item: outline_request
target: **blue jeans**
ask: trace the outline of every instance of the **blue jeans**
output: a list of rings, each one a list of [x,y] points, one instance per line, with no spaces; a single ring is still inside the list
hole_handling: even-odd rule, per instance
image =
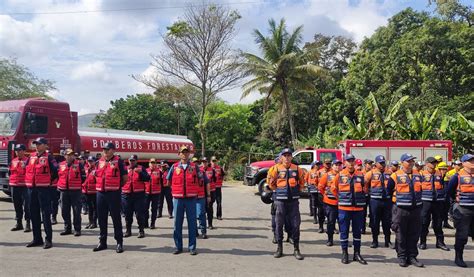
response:
[[[43,239],[41,231],[41,219],[43,222],[43,224],[46,235],[46,240],[52,243],[52,236],[51,213],[51,187],[34,187],[28,189],[28,193],[30,202],[30,212],[32,228],[33,236],[33,241],[38,242],[43,242]]]
[[[174,224],[174,231],[173,236],[177,250],[182,251],[183,247],[182,228],[183,227],[184,215],[186,213],[187,222],[188,226],[188,235],[189,239],[188,248],[190,250],[196,250],[196,231],[197,226],[196,221],[197,221],[196,214],[196,198],[174,198],[173,200]]]
[[[196,203],[196,208],[197,218],[199,222],[198,227],[202,234],[206,234],[207,233],[206,218],[206,198],[197,198]]]
[[[364,223],[364,211],[347,211],[339,209],[338,213],[340,229],[340,233],[341,249],[348,249],[348,245],[349,229],[352,222],[353,243],[355,252],[360,252],[361,244],[361,234],[362,226]]]

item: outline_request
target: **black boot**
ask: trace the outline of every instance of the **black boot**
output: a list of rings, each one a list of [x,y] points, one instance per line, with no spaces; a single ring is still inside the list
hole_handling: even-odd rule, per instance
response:
[[[354,251],[353,261],[358,261],[360,264],[367,265],[367,263],[360,254],[360,251]]]
[[[152,220],[150,225],[150,229],[156,229],[155,222],[155,220]]]
[[[333,235],[328,235],[328,240],[326,244],[328,247],[334,246],[333,245]]]
[[[25,233],[30,232],[31,232],[31,229],[30,220],[27,220],[26,223],[24,231]]]
[[[140,234],[136,237],[139,238],[144,238],[145,236],[144,230],[140,230],[139,233]]]
[[[443,228],[449,229],[453,229],[455,228],[451,226],[448,221],[445,221],[443,225]]]
[[[274,254],[274,258],[279,258],[283,256],[283,244],[282,242],[278,242],[278,244],[276,252]]]
[[[53,215],[51,219],[51,224],[53,225],[57,224],[57,220],[56,215]]]
[[[371,244],[370,248],[378,248],[378,236],[373,235],[373,240]]]
[[[131,225],[127,225],[126,227],[126,231],[123,236],[124,237],[130,237],[132,235],[131,230]]]
[[[297,260],[303,260],[304,258],[300,252],[299,247],[299,242],[295,242],[294,245],[294,255]]]
[[[428,249],[427,248],[426,239],[426,237],[421,237],[420,240],[419,249],[424,250]]]
[[[393,246],[390,239],[390,235],[386,236],[385,237],[385,243],[384,245],[385,247],[393,249],[392,246],[393,248]]]
[[[438,238],[437,236],[436,243],[436,248],[442,249],[442,250],[446,251],[450,251],[450,249],[446,246],[444,242],[444,238],[443,236],[439,236]]]
[[[324,233],[324,229],[323,224],[322,222],[319,226],[318,233]]]
[[[341,262],[344,264],[349,264],[349,258],[348,251],[347,249],[343,249],[342,252],[342,257]]]
[[[455,248],[455,264],[460,267],[466,268],[467,266],[463,259],[463,249],[461,249]]]
[[[11,231],[16,231],[23,230],[22,220],[18,220],[16,224],[12,229],[11,227]]]

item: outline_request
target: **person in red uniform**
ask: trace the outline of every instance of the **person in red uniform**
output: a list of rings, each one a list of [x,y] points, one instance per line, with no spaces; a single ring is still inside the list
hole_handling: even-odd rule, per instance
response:
[[[16,157],[12,161],[9,168],[9,185],[11,189],[11,195],[12,195],[15,212],[16,225],[10,230],[13,231],[23,230],[23,214],[26,222],[24,232],[31,232],[30,217],[28,193],[25,182],[26,167],[28,158],[25,155],[26,146],[22,144],[17,144],[14,149]]]
[[[209,178],[206,184],[203,177],[203,181],[199,182],[197,199],[196,200],[196,210],[198,225],[197,229],[201,230],[201,234],[203,239],[208,239],[207,233],[206,216],[207,211],[210,201],[210,189]],[[199,166],[199,168],[203,176],[208,176],[206,170],[209,164],[206,157],[203,157]],[[199,234],[197,231],[196,235],[199,236]]]
[[[145,236],[144,230],[146,221],[145,208],[146,203],[145,196],[145,183],[150,181],[150,177],[145,168],[137,164],[138,156],[136,155],[132,155],[129,159],[128,174],[128,179],[122,188],[122,205],[125,213],[126,231],[123,237],[130,237],[132,234],[131,230],[133,221],[133,214],[136,215],[139,231],[138,238],[144,238]]]
[[[88,207],[88,218],[89,222],[85,229],[93,229],[97,228],[97,207],[96,200],[97,202],[96,191],[96,180],[95,176],[96,162],[94,157],[88,156],[85,168],[86,176],[85,180],[82,185],[82,192],[86,198],[86,203]]]
[[[338,213],[340,228],[340,237],[342,252],[342,257],[341,261],[344,265],[349,263],[348,250],[349,227],[352,226],[354,252],[353,261],[357,261],[361,264],[367,264],[367,263],[360,254],[361,246],[361,236],[362,226],[364,223],[364,208],[366,204],[366,196],[368,189],[364,182],[364,176],[362,172],[355,167],[355,158],[351,153],[344,156],[346,168],[339,172],[335,177],[331,187],[331,192],[338,198]]]
[[[163,178],[163,173],[161,169],[154,158],[149,159],[149,168],[147,168],[147,172],[150,177],[149,181],[145,183],[146,187],[145,191],[146,195],[145,215],[146,221],[145,226],[148,227],[148,221],[150,218],[150,204],[151,206],[151,214],[150,229],[156,229],[156,222],[158,211],[158,207],[161,195]]]
[[[331,187],[335,177],[342,169],[342,161],[335,159],[337,160],[333,160],[331,170],[324,174],[322,176],[319,181],[318,188],[324,204],[325,212],[328,221],[327,224],[327,233],[328,239],[326,245],[330,247],[334,244],[333,240],[333,236],[335,232],[336,221],[338,220],[338,211],[337,200],[336,196],[332,194]]]
[[[168,213],[169,218],[172,219],[173,217],[173,203],[171,189],[171,184],[168,182],[167,177],[169,170],[169,166],[167,161],[166,160],[162,160],[160,164],[162,172],[163,172],[162,187],[160,196],[158,209],[158,213],[157,217],[160,218],[162,217],[162,212],[164,204],[165,199],[166,201]]]
[[[93,250],[95,252],[107,249],[107,233],[108,217],[110,213],[112,219],[114,230],[114,237],[117,243],[116,250],[117,253],[121,253],[124,251],[123,246],[123,236],[121,216],[120,214],[121,208],[121,188],[128,180],[128,174],[125,168],[123,160],[118,156],[114,152],[116,148],[114,143],[108,142],[103,147],[103,154],[97,164],[97,167],[95,171],[97,195],[97,204],[99,228],[100,228],[99,243]]]
[[[47,152],[48,142],[44,137],[40,137],[33,141],[33,144],[36,148],[36,152],[31,154],[27,161],[25,180],[26,185],[28,188],[28,192],[30,203],[30,214],[32,227],[33,239],[27,246],[28,247],[40,246],[44,244],[43,248],[48,249],[52,247],[51,202],[52,190],[56,191],[56,188],[52,184],[58,177],[56,160]],[[46,236],[45,241],[44,242],[41,233],[41,222],[42,220]]]
[[[208,222],[208,228],[212,230],[213,228],[214,230],[213,223],[214,212],[213,205],[214,204],[216,197],[216,179],[217,181],[216,172],[214,168],[213,168],[211,163],[207,163],[205,167],[205,173],[207,177],[209,184],[209,189],[208,202],[206,209],[207,218]],[[210,160],[215,159],[213,156]]]
[[[215,198],[217,205],[217,211],[216,215],[218,220],[222,220],[222,189],[225,173],[224,169],[220,166],[218,164],[218,160],[214,155],[211,159],[211,167],[214,168],[216,176],[216,182],[215,180],[216,186],[216,190],[215,194],[216,194]]]
[[[175,244],[175,251],[172,253],[176,255],[182,253],[183,249],[183,245],[182,228],[185,214],[186,215],[188,227],[188,238],[189,236],[188,248],[191,255],[197,255],[196,246],[197,221],[196,212],[196,200],[198,193],[199,182],[202,182],[205,177],[201,172],[197,164],[194,163],[189,160],[190,150],[188,146],[182,145],[179,150],[180,161],[174,164],[170,169],[167,178],[172,187],[174,219],[174,231],[173,236]],[[206,184],[207,180],[204,181]]]
[[[67,235],[72,234],[71,217],[71,208],[73,213],[74,236],[81,236],[81,196],[82,196],[81,192],[82,184],[85,180],[85,172],[82,164],[75,158],[73,149],[66,149],[65,154],[65,160],[59,164],[58,173],[58,180],[57,187],[60,192],[61,206],[61,210],[64,223],[64,231],[59,234],[62,235]]]

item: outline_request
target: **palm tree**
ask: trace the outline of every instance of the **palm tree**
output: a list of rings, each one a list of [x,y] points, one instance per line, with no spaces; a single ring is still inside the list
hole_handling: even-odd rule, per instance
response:
[[[243,67],[248,75],[254,78],[247,82],[243,86],[242,98],[246,97],[253,91],[257,91],[265,95],[267,104],[269,99],[274,99],[279,102],[282,108],[282,113],[287,117],[291,133],[292,145],[295,146],[297,142],[297,134],[294,125],[289,97],[290,92],[296,90],[305,90],[314,89],[310,76],[316,76],[321,73],[321,68],[315,65],[305,62],[305,54],[299,47],[302,41],[302,30],[303,26],[299,26],[291,34],[287,31],[285,20],[281,19],[278,25],[273,19],[269,19],[269,30],[270,36],[266,37],[258,30],[254,30],[255,40],[263,54],[262,57],[249,53],[242,53],[245,60]]]

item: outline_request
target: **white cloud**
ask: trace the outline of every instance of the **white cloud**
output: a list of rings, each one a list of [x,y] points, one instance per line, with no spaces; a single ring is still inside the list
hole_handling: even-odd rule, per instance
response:
[[[106,65],[103,61],[99,61],[80,65],[71,70],[71,79],[79,81],[84,80],[91,80],[108,82],[111,81],[110,69]]]

